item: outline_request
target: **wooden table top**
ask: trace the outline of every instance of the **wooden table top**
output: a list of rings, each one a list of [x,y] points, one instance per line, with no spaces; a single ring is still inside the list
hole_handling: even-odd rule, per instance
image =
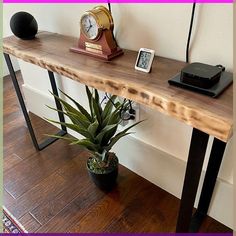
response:
[[[110,61],[105,61],[84,55],[70,52],[69,48],[78,43],[76,38],[48,32],[39,32],[35,40],[24,41],[12,36],[3,39],[3,51],[25,61],[65,76],[97,89],[127,98],[150,107],[170,116],[219,139],[226,142],[232,136],[233,118],[233,86],[231,86],[221,95],[215,99],[199,94],[169,85],[168,80],[177,74],[186,64],[182,62],[170,59],[155,56],[151,73],[145,73],[135,70],[134,66],[138,52],[128,50],[124,50],[124,55],[118,57]]]

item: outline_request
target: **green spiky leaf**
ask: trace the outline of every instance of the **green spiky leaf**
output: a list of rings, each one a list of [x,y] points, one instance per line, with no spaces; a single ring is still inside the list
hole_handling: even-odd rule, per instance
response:
[[[91,140],[94,140],[92,135],[89,133],[87,129],[82,128],[75,124],[73,124],[62,122],[57,121],[45,118],[47,120],[50,122],[54,122],[53,123],[62,125],[77,132],[83,136]]]
[[[92,118],[89,113],[88,113],[86,109],[84,109],[82,105],[81,105],[71,97],[67,94],[60,90],[60,92],[72,101],[80,111],[80,112],[86,116],[88,120],[92,122]]]
[[[112,138],[107,148],[106,149],[106,150],[110,150],[119,139],[131,133],[127,133],[128,129],[129,130],[140,123],[144,121],[140,121],[132,125],[120,132],[115,136]]]
[[[92,104],[94,112],[94,116],[95,115],[97,119],[99,124],[101,125],[102,124],[101,111],[100,107],[98,106],[101,106],[97,103],[96,102],[96,101],[93,97],[92,100]]]
[[[99,101],[99,95],[97,89],[94,89],[95,93],[95,100],[98,105],[99,103],[100,99]]]
[[[112,138],[109,144],[106,148],[107,151],[110,151],[112,147],[116,144],[117,141],[120,141],[118,140],[125,136],[131,134],[131,132],[129,133],[120,133],[116,135],[116,136]]]
[[[103,146],[107,146],[110,140],[115,134],[117,130],[118,126],[118,124],[117,124],[113,127],[115,128],[110,129],[109,131],[105,133],[101,142],[102,147]]]
[[[71,143],[71,145],[79,145],[84,147],[89,150],[94,152],[98,152],[99,150],[99,145],[97,145],[87,139],[80,139],[82,140],[78,140]]]
[[[56,95],[50,92],[55,98],[55,99],[59,101],[67,112],[71,112],[69,113],[76,115],[81,123],[85,128],[89,128],[87,127],[89,126],[91,122],[87,119],[87,117],[73,107],[68,103],[63,100]]]
[[[66,112],[65,112],[61,110],[59,110],[50,106],[46,105],[49,109],[56,111],[65,115],[68,116],[73,123],[74,124],[75,124],[79,125],[83,127],[86,127],[91,124],[87,123],[87,121],[82,118],[84,117],[79,117],[78,115],[68,111]]]
[[[66,140],[72,142],[78,141],[77,140],[77,139],[73,137],[69,137],[57,135],[45,134],[45,135],[49,137],[61,139]]]
[[[88,128],[88,130],[93,137],[97,136],[96,135],[96,132],[98,128],[99,124],[97,120],[95,120],[95,122],[91,124],[90,125]]]
[[[116,129],[117,128],[117,124],[112,124],[114,125],[108,125],[100,131],[100,133],[95,137],[97,138],[95,138],[98,143],[102,144],[102,141],[105,135],[112,130]]]
[[[103,111],[102,116],[103,121],[107,116],[111,114],[112,110],[114,105],[113,106],[115,99],[118,97],[115,95],[113,95],[109,100],[106,105]]]
[[[92,97],[93,99],[91,91],[89,90],[88,86],[84,86],[86,87],[86,91],[88,99],[90,110],[93,123],[94,121],[94,115],[93,106],[93,102],[91,101],[93,101]]]

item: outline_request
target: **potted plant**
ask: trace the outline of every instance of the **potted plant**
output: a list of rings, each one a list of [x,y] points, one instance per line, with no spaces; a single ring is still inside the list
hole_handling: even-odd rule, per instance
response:
[[[129,107],[129,102],[125,100],[121,103],[117,101],[117,96],[113,95],[102,109],[98,92],[95,88],[92,92],[86,85],[86,91],[89,104],[89,112],[80,104],[67,94],[61,91],[61,93],[75,104],[76,108],[72,106],[64,100],[56,95],[51,93],[57,101],[59,101],[64,109],[64,111],[47,106],[51,109],[64,114],[70,119],[71,123],[66,123],[48,119],[47,120],[54,123],[63,125],[64,126],[75,131],[83,136],[83,139],[78,139],[74,137],[64,137],[53,135],[48,135],[50,136],[68,140],[73,145],[80,145],[87,149],[91,155],[87,161],[87,168],[90,176],[98,187],[104,190],[110,190],[115,185],[118,172],[118,158],[111,150],[118,140],[131,133],[127,132],[133,127],[140,123],[141,121],[134,124],[124,129],[123,131],[117,132],[118,126],[122,120],[121,116],[121,112]]]

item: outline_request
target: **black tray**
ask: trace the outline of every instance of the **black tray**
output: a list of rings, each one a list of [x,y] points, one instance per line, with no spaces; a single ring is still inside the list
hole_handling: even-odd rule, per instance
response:
[[[219,82],[210,88],[208,89],[206,89],[187,84],[180,81],[180,73],[176,75],[176,76],[169,80],[168,81],[169,84],[172,85],[186,89],[213,97],[215,98],[223,92],[233,81],[233,77],[232,73],[226,72],[222,72],[221,78],[220,78]]]

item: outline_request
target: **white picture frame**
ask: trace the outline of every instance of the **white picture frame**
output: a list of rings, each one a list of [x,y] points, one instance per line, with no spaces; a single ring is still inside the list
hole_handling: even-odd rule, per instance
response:
[[[151,49],[144,48],[140,48],[136,61],[135,65],[135,69],[144,72],[149,73],[151,69],[152,63],[155,55],[155,51]]]

